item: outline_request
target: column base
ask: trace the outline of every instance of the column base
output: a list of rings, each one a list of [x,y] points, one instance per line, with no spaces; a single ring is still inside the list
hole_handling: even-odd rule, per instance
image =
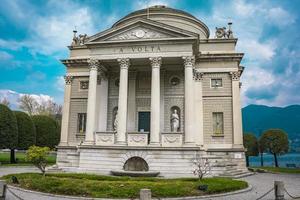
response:
[[[183,146],[186,147],[195,147],[196,145],[196,143],[192,142],[184,142]]]
[[[151,142],[150,141],[149,146],[160,146],[162,145],[158,142]]]
[[[126,146],[127,144],[127,142],[123,141],[116,141],[115,144],[121,146]]]
[[[93,141],[85,141],[81,144],[84,145],[95,145],[95,142]]]
[[[68,142],[61,142],[57,145],[60,146],[69,146]]]

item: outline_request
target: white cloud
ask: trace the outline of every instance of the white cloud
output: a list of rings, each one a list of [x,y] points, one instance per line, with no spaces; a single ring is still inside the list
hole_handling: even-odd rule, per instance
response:
[[[14,110],[17,109],[18,109],[19,106],[18,99],[22,96],[26,94],[16,92],[16,91],[4,89],[1,89],[0,92],[0,99],[6,98],[10,103],[10,108]],[[40,103],[41,102],[51,100],[53,100],[53,97],[49,96],[50,95],[40,94],[30,94],[36,101]]]
[[[271,42],[261,43],[256,40],[252,39],[253,40],[248,39],[250,40],[241,40],[238,44],[238,49],[246,53],[247,58],[249,58],[252,60],[270,60],[276,54],[275,49],[276,51],[276,47],[275,42]]]
[[[140,1],[136,1],[133,5],[134,6],[134,10],[144,9],[145,8],[153,6],[158,5],[170,6],[171,2],[173,4],[177,2],[173,0],[174,1],[162,0],[138,0]]]
[[[56,85],[58,90],[63,92],[64,91],[65,81],[63,76],[60,76],[56,77]]]
[[[294,23],[295,21],[294,17],[285,10],[283,8],[279,7],[275,7],[268,10],[266,14],[266,18],[273,23],[280,27],[281,26],[285,26]]]
[[[10,54],[4,51],[0,51],[0,61],[7,60],[9,60],[13,58],[14,57]]]

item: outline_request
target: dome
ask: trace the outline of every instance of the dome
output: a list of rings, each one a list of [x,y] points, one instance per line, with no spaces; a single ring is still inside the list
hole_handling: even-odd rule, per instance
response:
[[[115,23],[112,27],[116,27],[127,23],[138,18],[144,18],[163,23],[183,29],[189,31],[196,33],[200,35],[200,38],[208,38],[209,36],[209,30],[207,26],[201,21],[192,15],[184,11],[167,7],[162,5],[158,5],[147,8],[135,11],[127,15]]]

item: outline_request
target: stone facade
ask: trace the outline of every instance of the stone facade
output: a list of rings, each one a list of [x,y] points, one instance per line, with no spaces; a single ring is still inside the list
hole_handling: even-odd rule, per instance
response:
[[[67,171],[80,172],[92,172],[104,174],[109,174],[114,170],[122,171],[127,160],[133,157],[138,157],[144,160],[150,171],[160,172],[160,176],[171,177],[193,177],[193,163],[196,158],[207,158],[211,167],[210,176],[219,175],[225,172],[229,166],[235,165],[235,169],[246,171],[243,145],[242,140],[242,126],[240,96],[240,84],[239,79],[244,68],[239,65],[244,54],[235,52],[235,47],[237,40],[230,31],[230,38],[224,31],[224,36],[213,39],[209,39],[209,30],[204,23],[187,13],[162,6],[155,6],[150,9],[149,17],[146,10],[135,11],[114,24],[112,28],[89,37],[84,34],[77,38],[75,30],[73,41],[70,47],[70,58],[61,61],[67,68],[61,137],[61,141],[58,147],[57,168]],[[174,112],[177,117],[177,129],[172,128],[171,116]]]

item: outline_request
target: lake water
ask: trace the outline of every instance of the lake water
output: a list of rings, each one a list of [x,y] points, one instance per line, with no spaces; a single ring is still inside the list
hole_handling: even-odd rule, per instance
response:
[[[297,167],[300,167],[300,153],[291,153],[279,156],[278,157],[278,163],[280,167],[286,167],[286,164],[296,164]],[[274,156],[270,154],[264,154],[263,158],[264,162],[264,166],[274,166]],[[252,166],[260,166],[260,156],[256,156],[258,157],[250,157],[249,161],[249,165]]]

